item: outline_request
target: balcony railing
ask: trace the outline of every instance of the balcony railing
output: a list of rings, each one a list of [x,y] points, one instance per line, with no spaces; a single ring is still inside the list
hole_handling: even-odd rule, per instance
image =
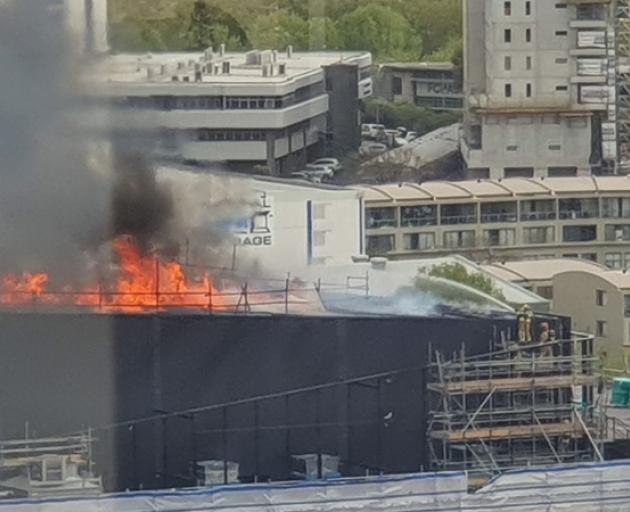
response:
[[[578,219],[582,219],[595,218],[599,216],[599,213],[595,211],[585,211],[565,210],[561,210],[559,215],[561,219],[565,220]]]
[[[547,212],[522,212],[520,216],[521,220],[526,222],[529,221],[537,221],[556,220],[557,216],[555,211],[551,211]]]
[[[451,215],[445,216],[443,215],[441,218],[441,223],[446,225],[465,224],[473,224],[477,223],[477,215],[459,215],[449,216]]]
[[[438,217],[404,217],[401,221],[401,226],[404,227],[432,226],[438,224]]]
[[[481,214],[481,223],[490,223],[513,222],[517,221],[517,213],[487,213],[485,214]]]
[[[398,227],[397,221],[394,219],[377,219],[371,218],[373,219],[368,219],[367,224],[367,229],[373,229],[386,228],[390,227],[394,228]]]

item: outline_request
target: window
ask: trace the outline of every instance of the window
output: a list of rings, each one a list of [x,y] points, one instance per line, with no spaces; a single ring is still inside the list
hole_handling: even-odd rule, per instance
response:
[[[504,32],[504,42],[506,43],[510,43],[512,39],[512,36],[511,29],[505,29]]]
[[[398,225],[396,214],[396,208],[386,207],[382,208],[366,208],[366,225],[367,229],[372,229],[392,227],[397,227]]]
[[[529,28],[527,28],[525,32],[525,39],[527,43],[530,43],[531,41],[531,29]]]
[[[496,247],[510,246],[515,245],[515,229],[494,229],[492,230],[484,230],[484,241],[487,246]]]
[[[605,218],[630,218],[630,198],[602,198],[602,216]]]
[[[560,219],[575,219],[594,218],[599,217],[599,203],[597,199],[582,199],[573,198],[569,199],[562,199],[559,201]]]
[[[392,93],[395,95],[402,95],[403,93],[403,87],[402,78],[400,77],[393,77],[392,80]]]
[[[607,337],[608,335],[608,326],[606,321],[597,321],[596,328],[596,335],[599,337]]]
[[[555,61],[556,64],[566,64],[568,63],[568,59],[566,58],[556,58]]]
[[[526,70],[531,70],[532,68],[532,57],[530,56],[526,56],[526,60],[525,64]]]
[[[504,4],[504,15],[507,16],[511,16],[512,11],[511,13],[512,8],[511,1],[505,1]]]
[[[548,167],[548,173],[549,177],[573,177],[577,176],[577,167]],[[561,149],[561,146],[558,146],[558,149]],[[551,150],[551,145],[550,148]]]
[[[444,244],[445,248],[453,249],[458,248],[473,248],[475,245],[475,230],[469,230],[467,231],[460,231],[448,232],[444,233]]]
[[[605,264],[608,268],[617,270],[623,268],[622,253],[607,253],[605,256]]]
[[[509,84],[505,84],[505,97],[511,97],[512,95],[512,85],[508,83]]]
[[[45,472],[45,481],[51,482],[56,481],[62,481],[63,479],[62,460],[44,460]]]
[[[568,86],[564,85],[560,85],[556,86],[556,91],[568,91]]]
[[[563,242],[591,242],[597,240],[597,226],[563,226]]]
[[[326,204],[314,204],[313,207],[313,219],[316,220],[322,220],[326,218]]]
[[[554,227],[543,227],[523,228],[523,243],[528,244],[542,244],[553,243],[555,240],[555,231]]]
[[[533,177],[534,173],[534,169],[530,167],[516,168],[518,167],[510,168],[509,167],[504,169],[504,175],[506,178],[525,177]]]
[[[447,225],[458,224],[472,224],[477,223],[477,209],[476,204],[446,204],[441,206],[441,224]]]
[[[394,235],[380,235],[376,236],[367,236],[367,253],[370,255],[376,255],[385,254],[391,251],[395,250],[395,239]]]
[[[526,97],[531,97],[532,95],[532,85],[531,83],[527,83],[526,86]]]
[[[401,227],[411,227],[431,225],[435,225],[438,223],[437,210],[437,206],[431,205],[425,205],[427,206],[404,207],[401,208]]]
[[[516,145],[508,145],[507,147],[506,145],[506,150],[509,151],[516,151],[518,150],[518,146]]]
[[[427,250],[435,248],[435,233],[414,233],[412,234],[405,234],[403,238],[403,246],[404,250]]]
[[[313,245],[316,247],[321,247],[326,245],[326,231],[314,231],[313,234]]]
[[[562,146],[559,144],[550,144],[549,146],[548,144],[548,149],[552,151],[560,151],[562,150]]]
[[[481,204],[481,223],[494,223],[517,222],[517,202],[491,202]]]
[[[507,72],[508,71],[512,69],[512,60],[510,56],[505,56],[504,61],[504,68]]]
[[[619,242],[623,242],[630,241],[630,225],[605,225],[605,237],[606,241]]]
[[[630,317],[630,295],[625,295],[624,298],[624,315],[626,318]]]
[[[606,291],[602,290],[597,290],[595,291],[596,295],[596,305],[600,307],[604,307],[607,306],[607,295]]]
[[[556,36],[561,37],[566,37],[568,34],[568,32],[563,30],[559,31],[556,31],[555,34]]]
[[[531,14],[531,2],[532,1],[528,0],[525,3],[525,14],[526,16],[530,16]]]
[[[529,221],[527,222],[535,221],[554,220],[557,218],[556,209],[556,204],[555,200],[527,200],[521,202],[521,221]]]

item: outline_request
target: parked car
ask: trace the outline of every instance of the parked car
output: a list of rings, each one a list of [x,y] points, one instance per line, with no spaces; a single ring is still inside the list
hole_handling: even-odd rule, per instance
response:
[[[367,157],[373,156],[385,152],[389,148],[384,144],[372,142],[363,142],[359,148],[359,155]]]
[[[298,172],[293,172],[291,173],[291,177],[297,179],[303,179],[309,181],[313,183],[319,183],[323,182],[321,177],[307,171],[296,171]]]
[[[410,142],[418,138],[418,133],[414,131],[408,131],[404,138],[409,142]]]
[[[409,144],[409,142],[407,139],[400,137],[395,137],[394,140],[394,146],[397,147],[401,147],[405,145]]]
[[[375,138],[382,137],[385,131],[385,126],[381,124],[361,124],[361,133],[362,137]]]
[[[335,173],[342,170],[342,166],[338,159],[334,158],[330,158],[326,157],[327,158],[322,158],[318,159],[311,163],[306,166],[307,170],[313,167],[326,166],[332,169]]]

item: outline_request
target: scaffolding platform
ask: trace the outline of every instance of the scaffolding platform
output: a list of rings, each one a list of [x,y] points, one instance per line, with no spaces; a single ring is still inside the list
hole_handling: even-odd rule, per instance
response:
[[[598,358],[593,351],[594,338],[588,335],[576,335],[570,339],[525,345],[503,340],[492,345],[488,354],[467,356],[465,345],[448,359],[437,350],[431,356],[431,364],[428,370],[428,402],[429,420],[427,436],[433,470],[466,470],[477,478],[490,477],[510,469],[524,466],[560,463],[573,463],[602,460],[602,447],[607,431],[605,415],[602,411],[606,401],[599,396],[602,381]]]

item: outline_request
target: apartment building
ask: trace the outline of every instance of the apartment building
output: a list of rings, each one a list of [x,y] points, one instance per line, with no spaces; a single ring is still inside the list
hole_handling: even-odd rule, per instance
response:
[[[370,255],[384,255],[393,259],[461,253],[477,261],[558,258],[582,258],[602,263],[611,268],[630,268],[630,177],[604,177],[546,178],[521,178],[451,182],[403,183],[360,187],[364,191],[366,248]]]
[[[286,52],[256,50],[245,53],[227,53],[223,44],[219,49],[196,53],[125,54],[107,56],[102,62],[96,78],[89,83],[89,90],[99,101],[107,103],[112,125],[114,143],[127,146],[133,142],[145,152],[167,158],[189,162],[216,162],[228,165],[232,169],[252,172],[258,165],[274,175],[287,174],[300,169],[309,159],[321,156],[341,156],[360,145],[360,100],[372,93],[371,54],[364,52],[326,52],[296,53],[289,47]]]
[[[464,0],[464,62],[465,120],[461,144],[463,157],[472,178],[549,177],[589,175],[592,170],[604,172],[612,167],[617,154],[615,118],[615,35],[611,0]]]
[[[412,103],[418,106],[435,110],[461,110],[463,106],[463,95],[461,82],[456,66],[449,62],[421,62],[419,63],[387,63],[380,66],[375,81],[375,95],[396,103]]]
[[[553,278],[553,288],[554,292],[553,309],[554,313],[570,316],[572,320],[572,326],[575,330],[595,335],[596,347],[606,366],[618,369],[628,369],[630,358],[630,275],[624,271],[592,272],[584,271],[573,271],[559,274]]]

